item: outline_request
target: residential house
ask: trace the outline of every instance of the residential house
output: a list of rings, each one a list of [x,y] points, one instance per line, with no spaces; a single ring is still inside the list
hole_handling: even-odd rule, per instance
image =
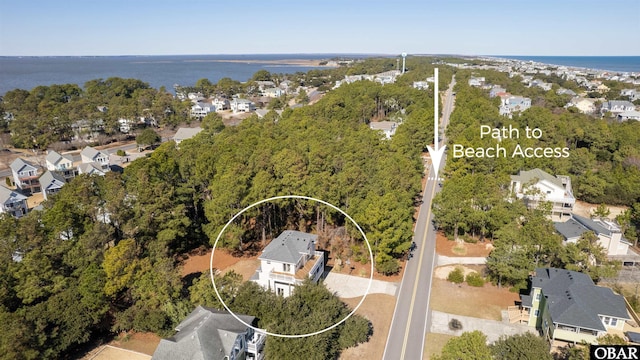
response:
[[[183,141],[187,139],[190,139],[199,133],[203,130],[201,127],[187,128],[180,127],[174,135],[173,140],[175,141],[176,145],[178,145]]]
[[[274,110],[262,109],[257,109],[255,112],[256,115],[260,118],[264,118],[269,112],[274,111],[275,111],[279,118],[282,115],[283,111],[283,110],[278,109]]]
[[[76,169],[74,168],[73,159],[70,155],[62,155],[57,152],[53,150],[49,150],[45,159],[47,169],[50,171],[54,171],[60,173],[65,179],[69,179],[75,177],[76,173]]]
[[[542,170],[536,168],[528,171],[522,170],[516,175],[511,176],[510,190],[512,195],[517,199],[523,200],[528,208],[537,208],[541,202],[550,202],[552,205],[552,216],[562,217],[571,214],[576,200],[572,193],[571,181],[568,176],[553,176]]]
[[[635,111],[626,111],[619,113],[616,117],[618,121],[622,121],[633,120],[640,121],[640,111],[639,111],[633,110]]]
[[[261,263],[259,268],[251,279],[265,288],[269,289],[284,297],[291,296],[294,286],[301,284],[307,277],[317,283],[324,271],[324,252],[316,251],[317,235],[296,231],[286,230],[266,246],[259,258]]]
[[[212,360],[260,360],[264,359],[263,351],[266,338],[266,334],[253,328],[257,318],[247,315],[237,315],[240,321],[230,313],[209,308],[199,306],[194,310],[174,329],[178,332],[169,339],[161,339],[153,355],[152,360],[173,360],[177,359]]]
[[[379,122],[370,122],[369,125],[370,129],[380,131],[382,131],[385,139],[390,139],[395,133],[397,129],[398,124],[396,122],[386,121],[381,121]]]
[[[414,81],[412,85],[413,88],[420,90],[427,90],[429,87],[429,83],[426,81]]]
[[[89,162],[91,163],[82,163],[77,166],[78,174],[95,175],[103,176],[107,173],[106,172],[98,163],[94,162]]]
[[[102,119],[90,120],[84,120],[79,120],[71,124],[72,130],[74,134],[73,140],[86,141],[94,139],[104,132],[104,122]]]
[[[640,98],[639,93],[639,92],[634,89],[623,89],[620,94],[621,96],[625,96],[629,98],[630,101],[634,101]]]
[[[27,197],[20,193],[16,191],[12,190],[0,185],[0,213],[7,213],[17,218],[19,218],[28,213]]]
[[[574,344],[584,342],[591,344],[597,344],[597,338],[606,334],[611,331],[622,332],[626,320],[630,320],[623,297],[614,293],[610,288],[596,286],[588,275],[583,273],[555,268],[538,268],[530,279],[532,284],[527,295],[521,295],[521,321],[539,330],[545,338],[553,344],[557,341],[569,342]]]
[[[191,108],[190,112],[190,116],[196,118],[202,118],[206,116],[208,114],[216,111],[216,107],[213,103],[205,102],[196,102]]]
[[[109,160],[109,156],[107,153],[97,150],[92,147],[87,146],[82,150],[80,154],[82,163],[90,163],[95,162],[99,168],[100,168],[104,171],[110,171]]]
[[[595,88],[596,91],[600,93],[605,93],[609,91],[610,89],[609,87],[604,84],[600,83]]]
[[[631,244],[628,240],[624,238],[620,227],[615,223],[606,219],[592,219],[573,214],[570,218],[563,222],[555,222],[554,226],[557,232],[564,237],[565,243],[576,243],[584,233],[591,231],[598,237],[598,244],[606,250],[608,256],[627,255],[629,247]]]
[[[66,180],[63,176],[56,172],[52,171],[46,171],[39,179],[43,196],[46,201],[50,195],[55,194],[66,184]]]
[[[565,108],[572,107],[576,107],[579,112],[586,114],[592,114],[596,112],[596,108],[595,103],[598,99],[578,97],[573,97],[570,102],[565,105]]]
[[[251,101],[247,99],[238,98],[234,98],[231,102],[230,105],[231,109],[234,113],[241,112],[246,112],[255,111],[256,108],[254,103]]]
[[[272,81],[266,80],[268,81],[256,81],[257,86],[258,84],[258,89],[261,91],[263,91],[270,88],[273,88],[277,85]]]
[[[495,96],[499,96],[498,94],[502,93],[506,93],[506,89],[505,89],[500,86],[495,85],[495,86],[492,87],[489,93],[490,98],[497,97]]]
[[[620,113],[630,111],[635,111],[635,105],[629,101],[619,100],[611,100],[603,103],[601,110],[601,114],[605,114],[609,112],[616,116]]]
[[[486,80],[485,81],[485,77],[475,77],[471,76],[468,81],[468,85],[470,86],[479,87],[483,86]]]
[[[119,131],[122,133],[126,134],[130,132],[135,126],[135,121],[130,119],[124,118],[120,118],[118,119]]]
[[[217,97],[212,100],[212,105],[213,105],[216,112],[222,111],[230,109],[230,101],[226,98],[221,97]]]
[[[262,92],[262,95],[267,97],[274,98],[280,97],[285,94],[285,91],[283,89],[275,87],[271,88],[264,89]]]
[[[507,116],[511,117],[513,113],[525,111],[531,107],[531,99],[529,98],[518,96],[514,96],[509,96],[501,97],[502,101],[500,108],[500,115]]]
[[[552,86],[552,84],[551,83],[547,83],[543,81],[538,79],[534,79],[529,85],[530,87],[535,86],[539,87],[545,91],[547,91],[551,90]]]
[[[40,192],[40,185],[38,179],[41,172],[41,168],[34,164],[21,158],[16,158],[10,165],[11,171],[12,169],[13,180],[17,188],[27,195],[38,192]]]

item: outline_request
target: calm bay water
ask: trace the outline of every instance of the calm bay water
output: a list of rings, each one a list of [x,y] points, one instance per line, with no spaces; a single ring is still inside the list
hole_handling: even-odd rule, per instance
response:
[[[169,91],[173,91],[173,84],[179,84],[185,86],[194,85],[200,78],[206,78],[214,83],[224,77],[240,81],[249,80],[257,70],[264,69],[272,73],[285,73],[306,72],[317,67],[263,63],[219,62],[219,60],[260,60],[269,61],[287,59],[326,59],[338,56],[333,54],[312,55],[308,54],[288,54],[286,55],[222,55],[166,56],[112,56],[90,57],[0,57],[0,95],[17,88],[28,90],[40,85],[65,84],[77,84],[82,87],[89,80],[112,77],[133,78],[147,82],[152,87],[157,89],[163,86]]]
[[[288,59],[327,59],[335,57],[365,57],[369,55],[355,54],[287,54],[253,55],[194,55],[172,56],[112,56],[90,57],[0,57],[0,95],[17,88],[28,90],[40,85],[65,84],[72,83],[81,86],[89,80],[112,77],[133,78],[142,80],[157,89],[163,86],[169,91],[173,91],[173,85],[178,84],[186,86],[193,85],[201,78],[206,78],[215,83],[224,76],[239,81],[249,80],[257,70],[264,69],[273,73],[286,73],[305,72],[318,67],[264,63],[220,62],[218,60],[259,60],[268,61]],[[571,57],[549,56],[498,56],[498,57],[560,65],[626,72],[640,72],[640,56],[614,57]]]

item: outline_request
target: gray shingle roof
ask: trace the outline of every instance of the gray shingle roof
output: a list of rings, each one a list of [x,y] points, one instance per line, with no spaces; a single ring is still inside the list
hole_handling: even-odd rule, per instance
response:
[[[566,239],[571,239],[579,237],[585,232],[589,230],[586,228],[573,218],[571,218],[564,222],[554,222],[554,226],[557,232],[561,235]]]
[[[176,327],[177,333],[169,339],[162,339],[155,351],[152,359],[161,360],[189,359],[196,360],[222,360],[229,354],[238,335],[246,332],[248,328],[227,312],[199,306]],[[237,315],[244,321],[249,324],[254,323],[255,317],[246,315]]]
[[[34,169],[34,170],[38,168],[33,164],[32,163],[21,158],[17,158],[10,164],[10,168],[17,173],[23,170],[24,167],[30,167]]]
[[[56,165],[63,159],[73,162],[73,159],[67,155],[62,155],[57,152],[53,150],[49,150],[45,160],[53,165]]]
[[[286,230],[268,244],[264,249],[259,259],[278,261],[284,263],[296,264],[304,253],[310,254],[311,244],[316,242],[318,236],[313,234],[290,230]]]
[[[3,186],[0,186],[0,203],[4,204],[10,200],[12,200],[10,202],[20,201],[25,200],[28,198],[16,191],[7,188]]]
[[[64,177],[59,174],[51,171],[47,171],[40,177],[39,181],[43,190],[47,190],[50,188],[61,188],[66,182]]]
[[[619,295],[614,294],[612,289],[596,286],[588,275],[578,272],[554,268],[537,268],[536,276],[532,278],[532,287],[542,288],[542,293],[546,298],[551,317],[553,322],[572,326],[601,331],[607,331],[598,315],[627,319],[629,318],[623,298]]]

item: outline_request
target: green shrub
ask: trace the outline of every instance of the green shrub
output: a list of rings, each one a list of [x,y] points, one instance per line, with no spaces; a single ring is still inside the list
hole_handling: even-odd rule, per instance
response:
[[[447,278],[448,281],[458,284],[464,282],[464,275],[463,270],[461,267],[457,267],[452,271],[450,272]]]
[[[480,274],[476,272],[472,272],[466,276],[466,281],[468,285],[476,287],[483,287],[485,282],[481,275]]]
[[[382,256],[377,259],[376,264],[376,270],[380,273],[386,275],[392,275],[398,273],[400,269],[400,265],[396,259],[390,256],[386,256],[384,257]]]
[[[116,155],[119,156],[126,156],[126,152],[124,150],[120,149],[118,151],[117,149]]]

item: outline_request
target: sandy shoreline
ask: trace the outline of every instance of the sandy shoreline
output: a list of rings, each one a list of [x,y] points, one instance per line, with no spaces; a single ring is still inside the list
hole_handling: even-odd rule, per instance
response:
[[[258,64],[265,64],[288,65],[302,66],[325,67],[332,67],[334,66],[323,65],[319,64],[322,62],[326,62],[328,60],[293,59],[266,60],[238,59],[210,59],[206,60],[188,60],[184,62],[218,62],[235,63]]]

